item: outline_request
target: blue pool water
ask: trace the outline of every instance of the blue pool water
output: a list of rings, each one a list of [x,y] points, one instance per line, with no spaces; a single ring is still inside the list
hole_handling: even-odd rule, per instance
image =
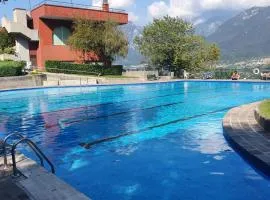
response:
[[[0,92],[0,138],[15,131],[21,132],[36,142],[56,166],[57,176],[64,180],[93,199],[103,200],[112,199],[118,200],[125,199],[193,199],[208,200],[270,199],[270,181],[254,169],[233,150],[229,146],[223,136],[222,125],[222,118],[230,108],[243,104],[270,98],[270,83],[201,82],[175,82],[158,84],[69,88],[60,88],[25,90]],[[29,157],[34,158],[34,154],[24,151]]]

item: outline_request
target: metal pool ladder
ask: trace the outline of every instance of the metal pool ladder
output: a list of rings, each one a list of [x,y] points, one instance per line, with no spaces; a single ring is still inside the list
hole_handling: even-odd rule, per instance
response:
[[[11,148],[12,162],[13,170],[13,174],[14,176],[18,176],[19,172],[16,166],[16,156],[15,152],[18,145],[22,143],[27,144],[34,152],[39,159],[40,161],[41,166],[44,167],[44,159],[50,167],[53,174],[55,174],[55,169],[53,164],[52,163],[46,156],[38,147],[33,141],[25,137],[19,133],[12,133],[5,137],[3,145],[4,161],[4,165],[6,169],[8,167],[7,160],[7,140],[14,136],[15,137],[16,137],[20,140],[18,140],[14,143],[13,144]]]

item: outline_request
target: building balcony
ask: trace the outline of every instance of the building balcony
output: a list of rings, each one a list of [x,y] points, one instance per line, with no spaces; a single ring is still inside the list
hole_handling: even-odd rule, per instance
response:
[[[4,16],[1,20],[2,27],[5,27],[8,32],[11,33],[23,36],[24,37],[31,41],[38,41],[39,39],[37,30],[29,29],[31,28],[27,27],[27,14],[26,10],[20,9],[15,9],[13,12],[13,21],[9,20],[5,17]]]

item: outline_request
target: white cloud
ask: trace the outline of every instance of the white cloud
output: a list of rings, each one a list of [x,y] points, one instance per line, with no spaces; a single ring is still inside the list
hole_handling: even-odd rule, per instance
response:
[[[130,12],[128,13],[129,21],[133,22],[137,22],[139,20],[139,16],[136,15],[132,12]]]
[[[110,7],[115,8],[120,8],[127,7],[135,3],[135,0],[109,0]],[[92,0],[92,5],[94,6],[98,6],[98,7],[102,6],[102,2],[104,1],[101,0]]]
[[[169,6],[167,6],[167,4],[163,1],[158,1],[160,2],[155,2],[148,7],[148,11],[153,18],[161,17],[168,14],[169,12]]]
[[[164,1],[160,1],[152,3],[148,8],[148,11],[151,17],[155,18],[165,16],[163,15],[177,16],[191,18],[196,16],[196,12],[195,14],[193,7],[194,7],[194,0],[170,0],[169,4],[168,4]]]
[[[270,0],[171,0],[167,3],[166,1],[157,1],[148,6],[148,12],[150,16],[154,18],[164,16],[164,15],[177,16],[188,18],[194,18],[198,16],[203,12],[209,10],[220,9],[237,10],[249,8],[253,6],[266,6],[270,5]]]
[[[223,9],[242,9],[249,8],[255,6],[266,6],[270,5],[270,1],[268,0],[201,0],[201,2],[200,4],[202,9]]]
[[[193,25],[196,26],[205,22],[205,19],[199,18],[197,19],[193,22]]]

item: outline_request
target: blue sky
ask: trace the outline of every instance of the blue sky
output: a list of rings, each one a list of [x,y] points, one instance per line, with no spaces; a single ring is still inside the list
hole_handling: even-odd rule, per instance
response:
[[[252,7],[253,6],[266,6],[270,5],[270,0],[109,0],[111,7],[125,9],[129,14],[130,20],[137,24],[143,25],[151,21],[155,17],[160,17],[166,15],[174,16],[178,16],[189,19],[194,20],[203,21],[203,13],[208,12],[212,10],[240,10]],[[24,8],[29,9],[29,1],[30,1],[32,7],[42,0],[9,0],[6,4],[0,4],[0,18],[5,15],[11,17],[13,8]],[[102,1],[103,0],[72,0],[74,3],[78,3],[82,4],[100,6]],[[60,1],[70,2],[71,0],[57,0]]]

